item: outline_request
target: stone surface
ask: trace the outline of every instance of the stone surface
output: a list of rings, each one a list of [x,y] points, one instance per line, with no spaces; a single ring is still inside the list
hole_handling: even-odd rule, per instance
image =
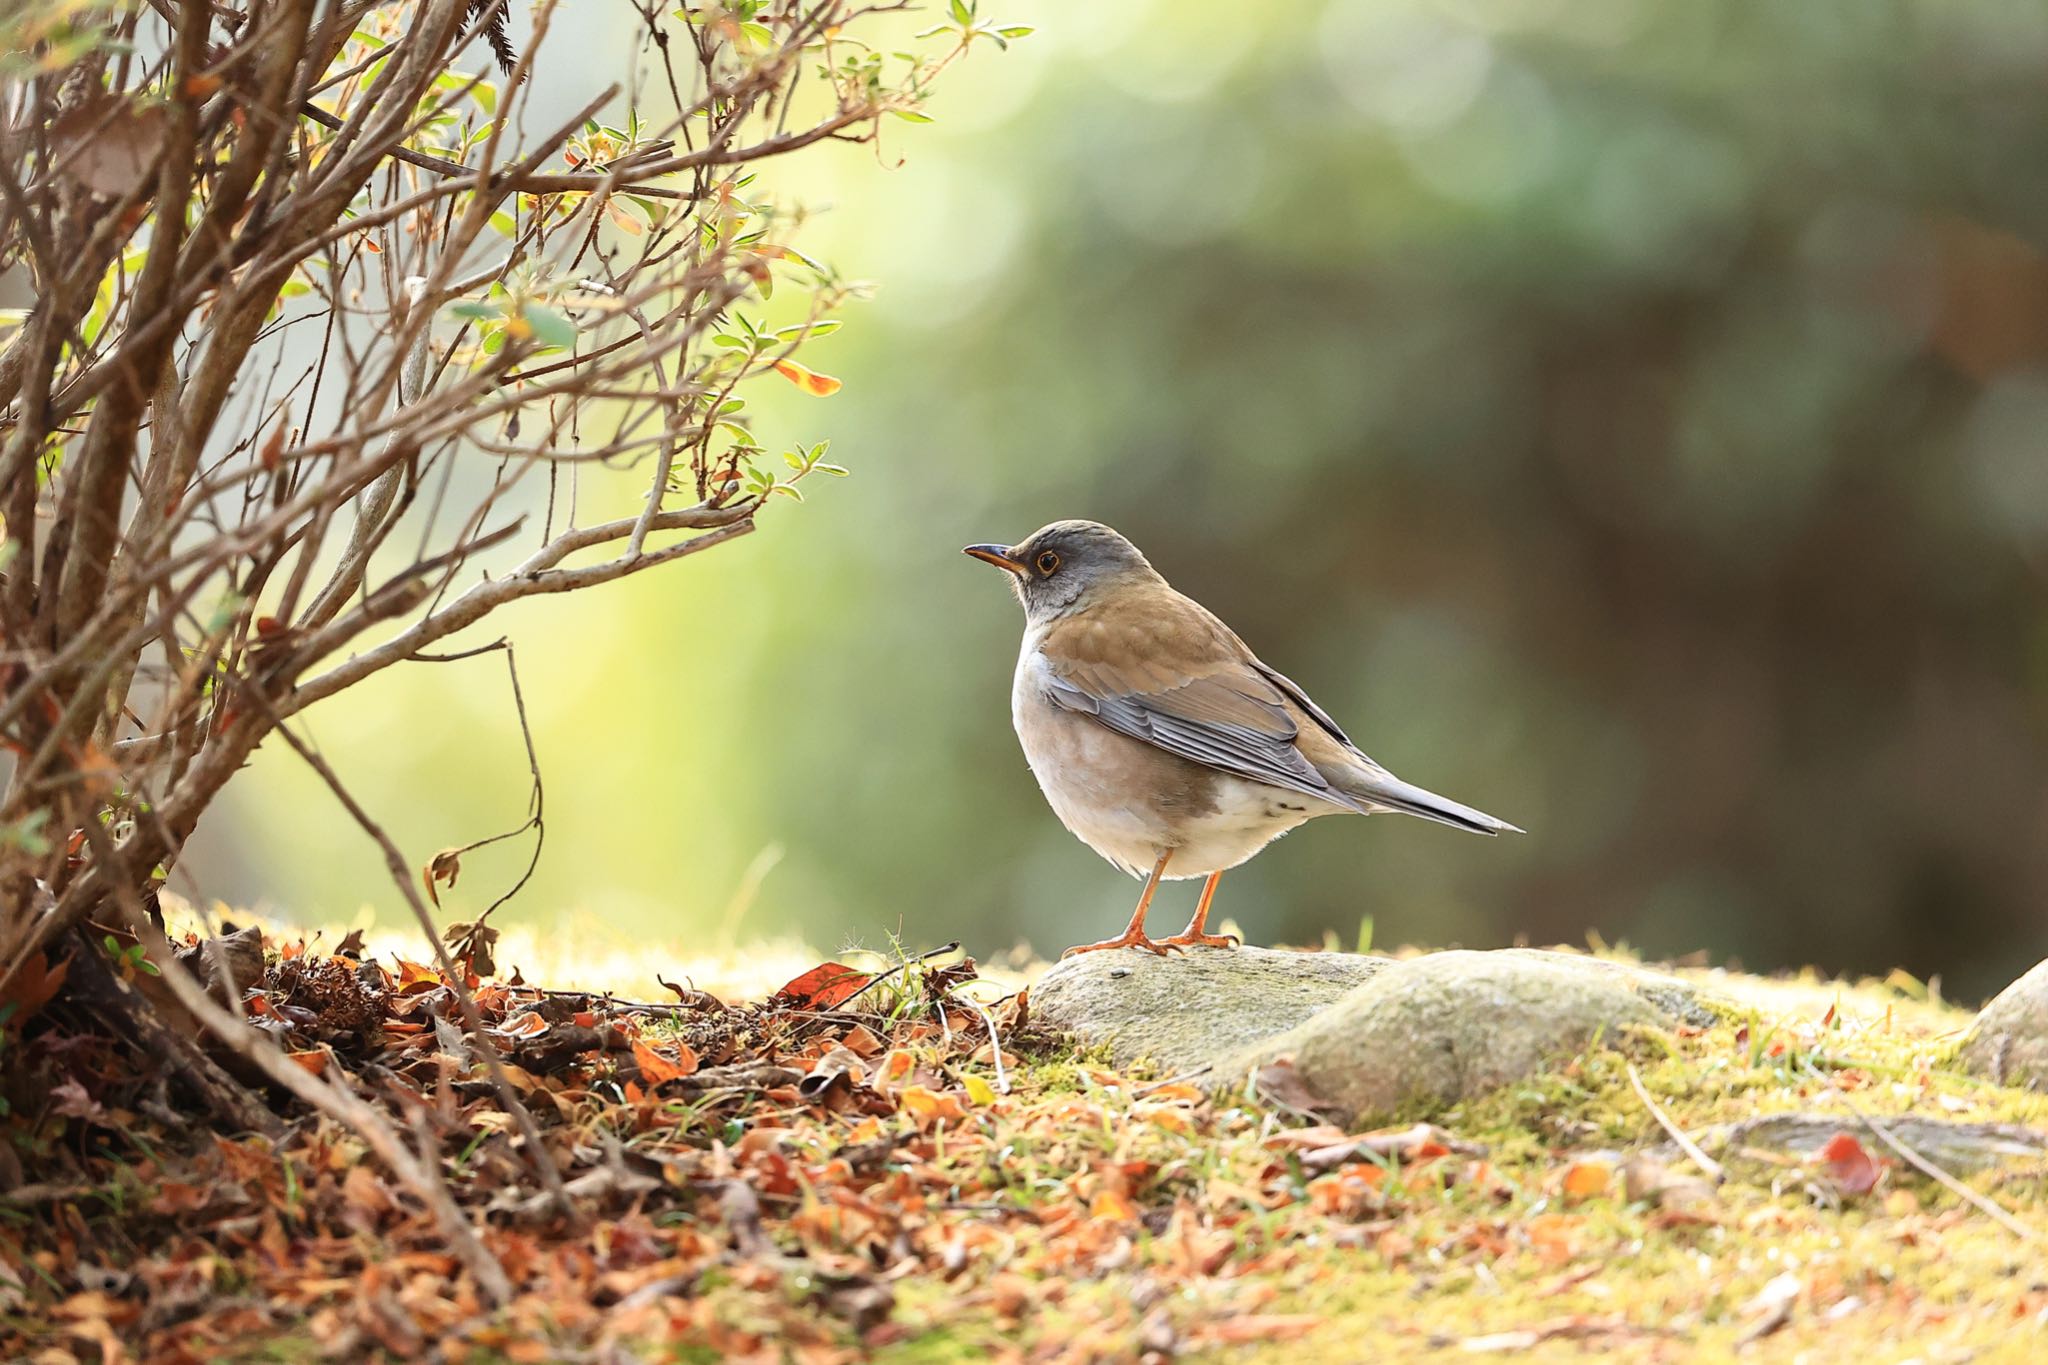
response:
[[[1246,949],[1202,949],[1166,959],[1132,950],[1085,954],[1059,963],[1031,989],[1034,1016],[1090,1045],[1106,1045],[1120,1065],[1148,1059],[1171,1075],[1206,1069],[1210,1082],[1234,1083],[1281,1057],[1290,1061],[1275,1102],[1377,1116],[1417,1100],[1445,1104],[1496,1088],[1583,1048],[1596,1034],[1712,1019],[1690,985],[1674,977],[1612,961],[1538,950],[1452,951],[1399,961],[1357,955]]]
[[[1218,1060],[1217,1073],[1226,1076],[1254,1073],[1277,1058],[1292,1061],[1287,1087],[1361,1122],[1413,1107],[1427,1110],[1472,1098],[1539,1071],[1585,1048],[1598,1035],[1617,1041],[1634,1029],[1666,1027],[1697,1003],[1683,981],[1620,964],[1550,953],[1448,951],[1397,963],[1300,1026]]]
[[[1090,1046],[1107,1044],[1119,1065],[1148,1059],[1171,1075],[1194,1070],[1304,1022],[1394,963],[1387,959],[1351,954],[1269,950],[1250,946],[1235,949],[1199,948],[1166,959],[1138,950],[1111,950],[1082,954],[1059,962],[1031,987],[1032,1016]]]
[[[2030,1162],[2048,1158],[2048,1132],[2018,1124],[1965,1122],[1906,1114],[1883,1117],[1884,1131],[1919,1155],[1949,1170],[1968,1170],[2003,1162]],[[1784,1152],[1800,1160],[1810,1160],[1835,1136],[1846,1131],[1859,1137],[1874,1154],[1890,1159],[1893,1153],[1883,1136],[1856,1114],[1785,1113],[1706,1128],[1691,1136],[1701,1148],[1732,1162],[1762,1152]],[[1659,1156],[1675,1161],[1682,1155],[1673,1143],[1658,1149]]]
[[[1958,1058],[1965,1067],[2000,1084],[2016,1085],[2034,1089],[2048,1089],[2048,962],[2042,962],[1998,995],[1981,1011],[1965,1039]]]

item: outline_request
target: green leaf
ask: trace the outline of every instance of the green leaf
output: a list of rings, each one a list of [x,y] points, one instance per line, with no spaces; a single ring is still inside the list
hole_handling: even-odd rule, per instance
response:
[[[789,484],[783,483],[775,483],[767,491],[771,494],[780,494],[800,503],[804,502],[804,496],[801,490]]]
[[[447,305],[446,312],[451,316],[464,319],[480,321],[498,318],[502,315],[499,310],[489,305],[473,301],[463,301]]]
[[[512,213],[501,210],[492,214],[489,220],[490,226],[502,236],[509,238],[517,236],[516,219]]]
[[[487,116],[496,116],[498,93],[494,85],[480,81],[471,88],[470,95]]]
[[[963,26],[971,24],[973,16],[973,10],[967,0],[950,0],[949,11],[955,22]]]
[[[567,349],[573,347],[577,339],[578,329],[572,320],[557,310],[537,304],[527,304],[522,309],[522,315],[532,329],[535,339],[545,345]]]
[[[1030,26],[1004,26],[995,31],[1004,38],[1015,39],[1030,35],[1036,30]]]
[[[900,109],[889,111],[897,118],[903,121],[916,124],[931,124],[937,122],[934,118],[921,112],[909,110]]]

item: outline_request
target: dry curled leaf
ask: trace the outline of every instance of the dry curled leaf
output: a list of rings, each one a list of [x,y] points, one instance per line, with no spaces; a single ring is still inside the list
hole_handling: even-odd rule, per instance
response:
[[[119,95],[103,94],[74,106],[51,124],[52,162],[61,178],[97,196],[121,200],[143,186],[153,172],[162,151],[168,122],[169,107],[161,104],[145,104]]]
[[[452,889],[456,884],[461,868],[459,848],[448,848],[436,853],[423,870],[422,875],[427,894],[436,907],[440,907],[437,884],[445,883]]]
[[[1876,1187],[1883,1175],[1883,1162],[1872,1156],[1854,1135],[1845,1131],[1835,1134],[1819,1150],[1818,1157],[1825,1165],[1829,1178],[1843,1194],[1853,1196],[1866,1194]]]

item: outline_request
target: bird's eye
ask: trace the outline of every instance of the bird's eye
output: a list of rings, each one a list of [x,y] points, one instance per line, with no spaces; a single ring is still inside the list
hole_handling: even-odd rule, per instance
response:
[[[1055,552],[1048,550],[1038,554],[1035,562],[1038,570],[1042,576],[1051,576],[1060,566],[1062,558]]]

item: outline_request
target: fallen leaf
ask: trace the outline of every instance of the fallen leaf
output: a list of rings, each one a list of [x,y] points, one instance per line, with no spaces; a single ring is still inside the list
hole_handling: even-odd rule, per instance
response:
[[[899,1097],[900,1108],[923,1129],[943,1120],[957,1120],[965,1117],[966,1112],[958,1095],[950,1093],[939,1093],[921,1085],[906,1086]]]
[[[1258,1069],[1253,1078],[1253,1089],[1260,1100],[1274,1107],[1312,1118],[1345,1117],[1340,1108],[1314,1093],[1299,1073],[1291,1058],[1283,1057],[1267,1063]]]
[[[1604,1163],[1587,1161],[1575,1161],[1565,1169],[1561,1187],[1566,1199],[1581,1199],[1595,1197],[1607,1193],[1613,1184],[1613,1169]]]
[[[656,1086],[667,1081],[681,1079],[697,1072],[699,1059],[694,1051],[680,1042],[676,1044],[678,1059],[672,1063],[650,1047],[636,1039],[632,1043],[631,1052],[645,1082]]]
[[[826,962],[803,973],[780,988],[771,999],[770,1004],[778,1008],[831,1009],[845,1002],[868,984],[872,977],[837,962]]]
[[[1883,1163],[1869,1153],[1855,1136],[1847,1132],[1838,1132],[1819,1149],[1818,1159],[1824,1163],[1830,1180],[1846,1195],[1863,1195],[1874,1189],[1883,1175]]]
[[[1138,1211],[1129,1199],[1117,1191],[1105,1189],[1097,1194],[1090,1203],[1089,1212],[1091,1218],[1110,1221],[1137,1222]]]

